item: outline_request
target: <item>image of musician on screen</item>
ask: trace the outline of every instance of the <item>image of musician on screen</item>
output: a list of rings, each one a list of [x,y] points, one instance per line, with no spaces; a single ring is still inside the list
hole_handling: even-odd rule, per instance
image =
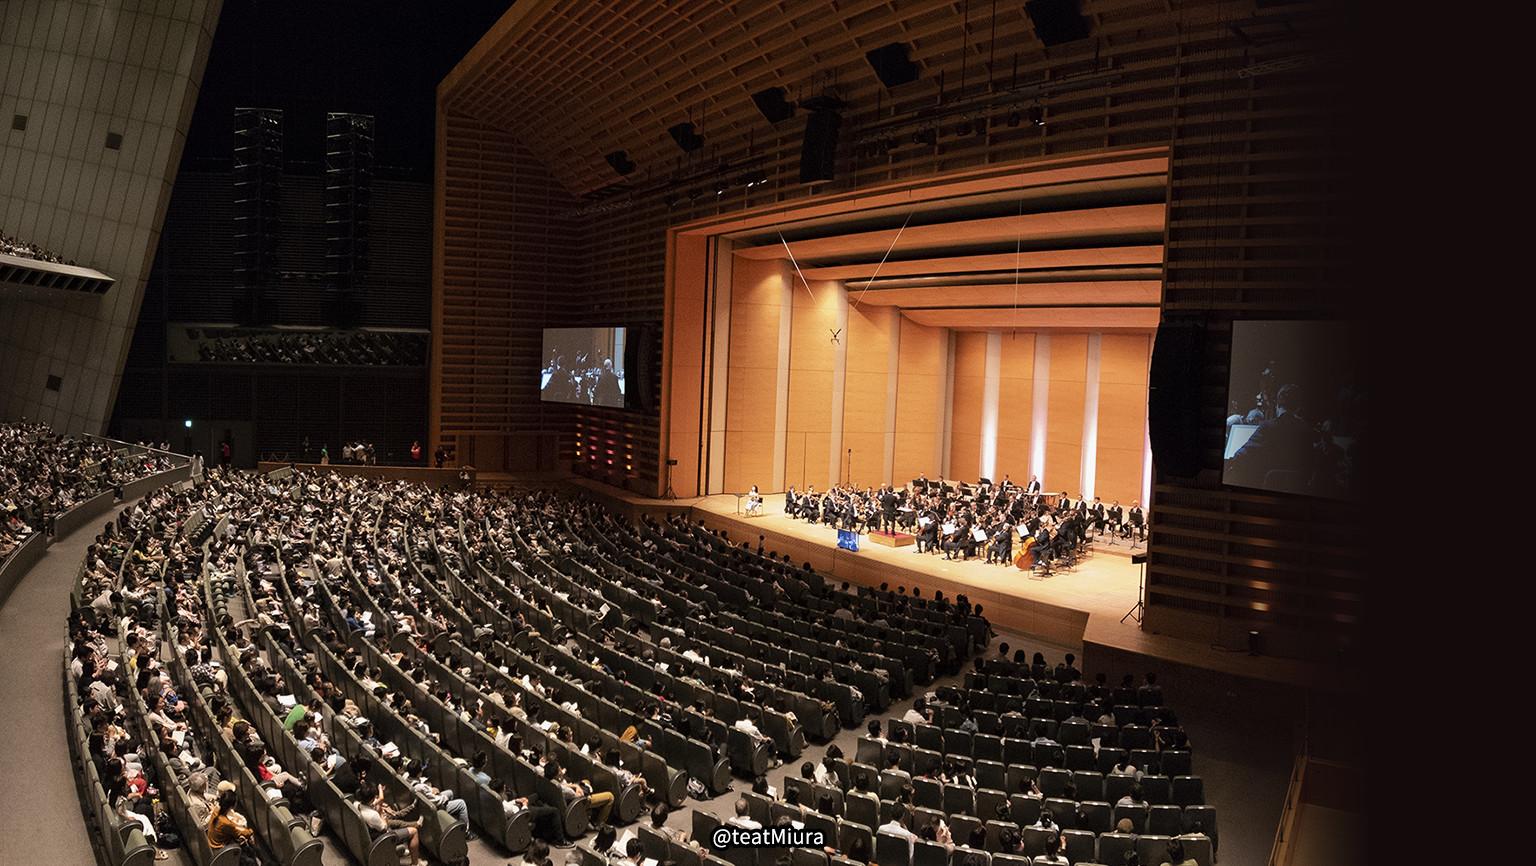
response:
[[[551,347],[542,372],[541,399],[622,408],[624,401],[622,368],[616,369],[613,359],[596,350],[578,349],[571,355],[557,347]]]
[[[1332,413],[1320,412],[1309,390],[1296,383],[1285,383],[1276,389],[1272,404],[1256,406],[1238,423],[1229,418],[1228,453],[1223,475],[1225,484],[1332,497],[1349,495],[1351,480],[1351,448],[1354,437],[1337,435],[1347,425],[1342,411],[1352,402],[1347,388],[1340,394]],[[1233,438],[1240,433],[1244,437],[1240,445]]]

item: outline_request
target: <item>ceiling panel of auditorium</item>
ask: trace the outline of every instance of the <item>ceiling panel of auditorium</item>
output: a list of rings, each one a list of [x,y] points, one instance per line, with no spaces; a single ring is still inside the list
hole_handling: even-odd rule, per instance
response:
[[[848,142],[891,118],[970,96],[1102,69],[1109,63],[1134,63],[1137,47],[1176,39],[1178,30],[1252,5],[1203,0],[1174,5],[1158,0],[1083,0],[1082,10],[1092,20],[1094,39],[1045,48],[1019,2],[997,4],[978,0],[672,0],[585,0],[581,3],[526,0],[516,3],[441,84],[439,95],[444,110],[472,117],[514,133],[573,194],[588,194],[624,182],[638,185],[799,141],[806,112],[772,125],[753,103],[753,93],[781,86],[792,103],[831,93],[847,104],[842,136]],[[917,69],[917,80],[886,89],[864,57],[867,51],[892,43],[905,44]],[[703,147],[685,156],[667,129],[690,121],[703,137]],[[622,149],[639,168],[623,179],[604,157]]]
[[[792,280],[841,282],[854,303],[896,307],[919,324],[960,329],[1115,330],[1156,328],[1162,291],[1168,165],[1156,150],[1052,160],[888,190],[869,190],[824,206],[790,207],[742,215],[740,227],[726,234],[738,259],[782,260],[792,268]]]

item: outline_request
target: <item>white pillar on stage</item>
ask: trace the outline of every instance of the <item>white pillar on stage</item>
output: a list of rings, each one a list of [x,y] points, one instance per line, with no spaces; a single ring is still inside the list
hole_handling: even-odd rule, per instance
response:
[[[834,320],[829,329],[829,339],[836,337],[833,349],[833,369],[831,395],[829,450],[829,477],[834,484],[843,480],[853,483],[853,477],[844,478],[845,452],[843,445],[843,436],[849,311],[846,288],[843,284],[838,283],[828,288],[838,296],[830,302]]]
[[[1045,477],[1046,442],[1050,377],[1050,335],[1044,332],[1036,334],[1033,370],[1032,407],[1030,446],[1030,473],[1041,480],[1043,491],[1056,491],[1061,489],[1061,484]]]
[[[981,477],[993,479],[996,473],[1000,391],[1002,335],[1000,331],[989,331],[987,335],[982,402],[979,467]]]
[[[1090,500],[1095,494],[1099,404],[1102,334],[1095,333],[1088,336],[1084,399],[1084,412],[1080,471],[1082,496]]]
[[[778,335],[773,448],[773,490],[786,490],[787,429],[789,398],[789,363],[791,352],[792,319],[795,277],[789,262],[783,261],[781,271],[779,306],[780,316]]]
[[[704,493],[715,494],[724,492],[726,422],[728,373],[730,362],[730,350],[733,248],[736,242],[727,239],[710,242],[718,245],[713,276],[713,317],[711,326],[710,369],[718,372],[712,378],[709,402],[709,444]]]
[[[882,478],[887,482],[894,485],[904,483],[906,479],[900,480],[894,478],[894,470],[898,388],[901,343],[901,314],[892,306],[890,312],[890,338],[888,342],[887,373],[887,396],[885,401],[884,442]]]
[[[945,370],[944,369],[945,383],[939,408],[939,415],[943,424],[939,445],[938,464],[942,478],[951,476],[951,458],[955,356],[957,339],[954,329],[945,329],[946,347],[944,358]]]

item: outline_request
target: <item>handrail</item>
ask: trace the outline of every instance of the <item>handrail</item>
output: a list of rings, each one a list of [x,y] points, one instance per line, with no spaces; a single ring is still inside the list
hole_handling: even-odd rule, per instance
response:
[[[1306,770],[1309,760],[1309,751],[1304,722],[1296,734],[1297,747],[1286,796],[1269,857],[1267,861],[1268,866],[1287,866],[1294,855],[1293,844],[1295,827],[1301,809]]]

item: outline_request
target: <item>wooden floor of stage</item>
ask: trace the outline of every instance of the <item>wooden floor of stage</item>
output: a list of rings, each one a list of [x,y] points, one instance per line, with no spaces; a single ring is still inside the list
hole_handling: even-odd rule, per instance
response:
[[[916,553],[916,546],[889,547],[862,535],[858,553],[838,549],[836,529],[784,515],[782,494],[765,495],[763,516],[749,517],[739,514],[734,493],[701,498],[692,512],[710,525],[728,529],[733,539],[753,541],[752,533],[765,535],[767,546],[843,579],[862,584],[921,587],[926,598],[939,588],[951,597],[961,591],[986,607],[985,613],[1002,628],[1035,634],[1065,646],[1080,646],[1089,617],[1118,621],[1138,600],[1140,566],[1132,565],[1129,547],[1096,543],[1094,553],[1071,571],[1059,571],[1044,579],[1014,567],[986,563],[983,558],[947,560],[940,554]],[[1127,620],[1124,629],[1136,631],[1135,620]]]

